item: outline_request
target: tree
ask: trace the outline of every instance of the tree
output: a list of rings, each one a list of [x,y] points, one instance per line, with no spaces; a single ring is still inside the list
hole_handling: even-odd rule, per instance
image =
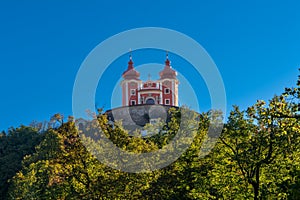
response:
[[[287,92],[292,91],[292,93],[285,93],[280,96],[276,96],[270,100],[268,105],[263,101],[259,101],[253,106],[248,108],[247,111],[240,111],[236,106],[230,114],[229,119],[221,136],[217,152],[222,161],[219,165],[219,169],[215,170],[213,176],[223,174],[221,180],[226,180],[230,177],[236,185],[243,182],[246,198],[250,194],[248,184],[252,186],[252,195],[254,199],[266,197],[280,197],[285,198],[289,195],[286,187],[282,187],[289,181],[294,182],[294,178],[287,173],[291,167],[299,164],[299,159],[300,125],[298,117],[298,105],[295,104],[295,99],[291,102],[286,101],[292,96],[299,99],[299,89],[287,89]],[[223,193],[226,193],[223,187]],[[232,191],[232,188],[227,189]],[[233,186],[237,188],[238,185]]]
[[[9,194],[11,199],[38,198],[42,196],[47,199],[54,199],[77,198],[89,199],[94,197],[93,195],[98,195],[92,191],[94,191],[93,187],[97,182],[98,177],[94,175],[99,172],[97,169],[93,170],[97,166],[98,162],[93,156],[89,154],[81,142],[73,122],[69,122],[62,124],[57,130],[49,129],[45,134],[45,138],[37,147],[37,152],[31,156],[27,156],[23,162],[23,167],[21,171],[19,171],[13,179]]]
[[[210,110],[210,112],[199,114],[195,112],[191,112],[187,120],[181,123],[180,122],[181,118],[179,113],[176,113],[168,125],[169,129],[165,135],[158,135],[156,139],[159,141],[163,141],[163,143],[158,143],[162,146],[168,144],[175,134],[189,134],[188,132],[192,131],[194,136],[193,141],[190,146],[180,158],[167,167],[160,169],[158,178],[153,181],[148,189],[144,191],[145,196],[150,199],[206,199],[210,195],[206,193],[209,189],[209,180],[207,179],[207,175],[213,165],[208,158],[199,157],[201,147],[206,136],[212,116],[215,116],[215,120],[219,121],[221,114]],[[186,137],[186,141],[179,141],[183,144],[187,142],[192,138]],[[181,112],[180,108],[177,112]],[[193,128],[187,128],[189,127],[195,127]]]
[[[42,139],[43,135],[39,134],[36,129],[30,127],[22,126],[18,128],[13,128],[9,129],[7,134],[2,133],[0,137],[0,196],[5,199],[7,198],[7,191],[10,184],[9,181],[15,174],[15,173],[21,169],[22,165],[22,161],[24,157],[31,154],[35,152],[35,147]]]

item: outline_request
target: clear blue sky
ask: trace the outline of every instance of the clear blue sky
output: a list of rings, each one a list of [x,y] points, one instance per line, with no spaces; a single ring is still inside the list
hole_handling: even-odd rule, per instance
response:
[[[77,71],[85,58],[92,49],[102,41],[115,34],[132,28],[152,26],[157,27],[163,27],[179,31],[193,38],[203,46],[214,60],[223,78],[226,88],[228,109],[235,104],[245,108],[251,105],[258,99],[268,100],[276,93],[282,92],[284,87],[294,85],[296,81],[300,64],[300,2],[296,0],[292,1],[231,1],[214,0],[206,1],[149,1],[145,0],[117,1],[69,1],[47,0],[39,1],[35,0],[21,1],[0,1],[0,92],[1,96],[0,111],[0,130],[23,124],[28,124],[33,120],[41,121],[49,119],[51,115],[59,112],[67,116],[72,114],[72,90]],[[143,64],[144,60],[136,52],[135,57],[137,64]],[[165,60],[163,54],[156,62]],[[119,59],[123,62],[127,62],[127,57]],[[145,58],[148,63],[152,60]]]

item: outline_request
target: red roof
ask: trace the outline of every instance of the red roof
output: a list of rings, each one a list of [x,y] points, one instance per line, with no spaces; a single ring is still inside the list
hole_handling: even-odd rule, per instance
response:
[[[160,74],[160,78],[162,79],[167,78],[176,79],[177,73],[175,70],[174,71],[170,65],[170,62],[168,58],[167,58],[165,62],[165,66],[163,70],[158,74]]]
[[[126,71],[124,71],[122,75],[124,79],[135,79],[139,80],[140,75],[141,74],[134,69],[132,58],[131,60],[131,57],[128,63],[128,67]]]

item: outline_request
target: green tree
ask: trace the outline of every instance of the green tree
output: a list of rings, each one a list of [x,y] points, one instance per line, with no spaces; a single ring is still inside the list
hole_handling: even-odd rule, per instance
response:
[[[98,167],[98,161],[91,155],[87,151],[81,142],[73,122],[68,122],[63,124],[57,129],[50,129],[45,133],[45,137],[44,139],[37,148],[37,152],[31,156],[27,156],[23,162],[23,169],[14,177],[10,191],[10,198],[13,199],[35,198],[56,199],[71,199],[77,198],[90,199],[95,197],[94,188],[98,180],[98,176],[94,174],[102,171],[93,168]]]
[[[190,132],[195,132],[191,135],[195,137],[193,138],[189,136],[183,138],[183,140],[179,141],[181,144],[189,143],[191,139],[194,139],[186,152],[177,160],[170,165],[160,170],[158,178],[152,181],[150,188],[144,191],[146,197],[150,199],[204,199],[209,196],[206,192],[208,189],[208,181],[206,177],[211,167],[211,164],[207,158],[201,158],[199,155],[203,142],[208,130],[210,120],[215,113],[216,112],[211,111],[207,113],[198,114],[195,112],[190,112],[186,120],[182,121],[180,113],[175,114],[173,118],[168,125],[169,129],[165,135],[159,135],[156,139],[159,141],[163,141],[162,146],[166,145],[171,141],[175,134],[185,135],[190,135]],[[221,116],[219,112],[217,119],[219,121]],[[178,112],[182,111],[180,108]]]
[[[240,196],[228,196],[229,194],[236,195],[244,194],[243,198],[249,198],[251,195],[254,199],[271,198],[287,198],[289,194],[288,188],[291,183],[295,181],[295,177],[289,173],[291,168],[299,165],[299,152],[300,126],[298,118],[298,105],[295,104],[295,98],[292,103],[288,101],[291,95],[286,93],[280,96],[276,96],[270,101],[268,105],[263,101],[259,101],[253,106],[248,108],[247,111],[240,111],[237,107],[231,112],[227,123],[220,139],[220,143],[217,149],[217,159],[220,160],[217,168],[212,171],[212,180],[216,182],[219,187],[219,191],[228,198],[236,198]],[[297,94],[298,89],[292,89],[293,94]],[[248,186],[253,188],[251,193]]]
[[[36,129],[30,127],[22,126],[18,128],[13,128],[9,129],[7,135],[2,131],[0,138],[0,196],[5,199],[7,198],[7,192],[9,185],[9,181],[15,174],[15,173],[21,169],[23,157],[31,154],[35,152],[35,147],[42,139],[43,135],[38,133]]]

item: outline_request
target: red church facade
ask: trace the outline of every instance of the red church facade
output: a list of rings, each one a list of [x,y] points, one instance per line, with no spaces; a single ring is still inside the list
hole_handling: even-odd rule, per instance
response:
[[[140,80],[140,73],[134,68],[132,59],[131,55],[129,61],[127,70],[122,74],[123,79],[121,83],[122,91],[122,106],[129,106],[149,104],[156,104],[172,106],[178,106],[178,86],[179,82],[177,78],[177,72],[171,67],[170,62],[167,56],[164,69],[159,73],[160,79],[155,81],[151,80],[145,81]]]

